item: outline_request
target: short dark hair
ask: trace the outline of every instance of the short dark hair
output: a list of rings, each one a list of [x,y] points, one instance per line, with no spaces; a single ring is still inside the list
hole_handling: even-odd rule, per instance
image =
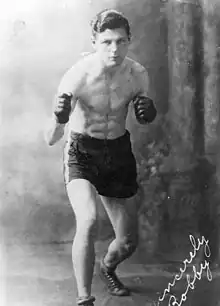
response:
[[[131,36],[130,27],[129,23],[127,19],[122,13],[117,11],[118,10],[110,9],[105,9],[96,15],[96,16],[91,22],[92,31],[92,35],[94,38],[96,34],[99,33],[103,32],[107,29],[109,29],[124,28],[126,32],[129,40]]]

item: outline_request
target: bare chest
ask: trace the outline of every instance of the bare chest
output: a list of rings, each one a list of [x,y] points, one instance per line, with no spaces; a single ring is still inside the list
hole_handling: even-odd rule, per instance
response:
[[[116,112],[128,105],[133,96],[135,92],[135,83],[132,75],[128,74],[118,75],[113,80],[109,80],[102,76],[96,78],[90,77],[87,78],[85,85],[82,89],[81,95],[83,100],[87,107],[94,110],[100,112]]]

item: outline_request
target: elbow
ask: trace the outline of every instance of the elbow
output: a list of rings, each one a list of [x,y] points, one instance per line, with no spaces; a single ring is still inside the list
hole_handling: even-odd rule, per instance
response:
[[[54,145],[63,137],[63,133],[62,133],[59,135],[54,136],[54,134],[52,137],[48,137],[46,140],[47,145],[50,147]]]
[[[54,141],[50,140],[51,141],[47,141],[47,145],[50,147],[54,145],[56,143]]]
[[[48,137],[46,140],[47,145],[50,147],[54,145],[59,141],[61,137],[57,138],[53,136],[54,137]]]
[[[52,129],[50,128],[46,130],[45,135],[45,142],[46,142],[48,146],[52,146],[58,142],[63,136],[64,135],[64,131],[63,126],[59,126],[57,127],[56,127]]]
[[[46,134],[44,138],[47,145],[51,147],[52,146],[56,143],[55,142],[53,138],[54,137],[50,137],[46,132]]]
[[[53,139],[45,139],[46,144],[50,147],[54,145],[54,141],[51,140]]]

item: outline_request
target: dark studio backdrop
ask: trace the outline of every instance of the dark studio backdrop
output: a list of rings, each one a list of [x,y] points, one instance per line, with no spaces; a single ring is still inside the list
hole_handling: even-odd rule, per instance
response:
[[[139,219],[140,223],[140,245],[139,250],[143,260],[150,260],[156,253],[161,258],[184,259],[189,245],[189,234],[204,235],[213,242],[213,257],[219,248],[218,228],[219,202],[219,158],[220,154],[219,139],[219,85],[220,11],[216,1],[189,1],[183,6],[180,1],[141,0],[105,1],[94,0],[64,1],[42,1],[31,1],[18,8],[16,15],[8,8],[9,17],[2,35],[0,78],[1,117],[2,121],[1,134],[1,197],[0,216],[2,237],[5,244],[33,244],[70,242],[74,234],[74,216],[65,191],[62,170],[62,156],[63,140],[54,147],[48,147],[44,139],[44,129],[51,112],[53,98],[62,75],[83,53],[91,51],[89,21],[98,11],[107,7],[116,8],[122,11],[130,20],[133,36],[129,55],[137,60],[147,68],[150,78],[150,95],[155,101],[158,111],[158,117],[154,123],[146,127],[137,124],[131,111],[127,123],[132,135],[133,148],[137,159],[141,189],[135,200],[142,203]],[[100,230],[99,239],[106,239],[111,228],[100,204]]]

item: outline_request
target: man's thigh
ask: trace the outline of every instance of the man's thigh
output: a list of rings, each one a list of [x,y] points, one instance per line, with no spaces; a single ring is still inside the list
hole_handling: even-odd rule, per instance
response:
[[[77,221],[78,222],[82,221],[83,222],[91,220],[91,221],[96,219],[97,217],[97,209],[96,205],[97,193],[95,188],[88,180],[82,179],[75,179],[71,181],[66,185],[67,192],[70,202],[75,214]]]
[[[132,237],[137,240],[138,230],[138,208],[137,201],[135,201],[134,197],[132,198],[126,199],[116,198],[112,198],[101,196],[102,201],[111,222],[115,232],[117,238],[128,236]]]

